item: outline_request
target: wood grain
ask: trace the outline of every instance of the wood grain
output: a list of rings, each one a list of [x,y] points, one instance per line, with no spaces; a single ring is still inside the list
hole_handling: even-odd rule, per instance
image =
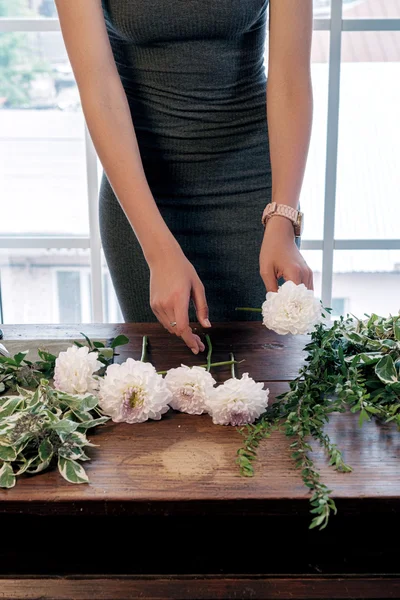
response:
[[[226,323],[214,325],[209,332],[213,345],[213,361],[217,362],[229,359],[229,353],[234,352],[236,360],[245,360],[239,369],[239,373],[247,371],[258,381],[287,381],[296,377],[306,355],[303,349],[305,344],[310,340],[310,336],[279,335],[266,329],[260,322],[238,322],[233,324]],[[92,339],[110,339],[123,332],[130,340],[130,344],[119,349],[120,354],[119,361],[125,360],[129,356],[140,358],[142,339],[143,335],[149,335],[149,358],[159,371],[179,366],[182,362],[189,365],[204,364],[206,359],[206,352],[195,357],[180,339],[166,332],[160,324],[127,324],[105,325],[101,324],[57,325],[3,325],[4,339],[3,343],[7,348],[7,340],[27,340],[80,339],[81,330]],[[216,375],[222,380],[229,377],[229,368],[216,370]],[[204,338],[204,331],[199,328],[198,333]]]
[[[395,578],[385,577],[365,578],[326,578],[316,577],[304,578],[298,577],[294,578],[232,577],[228,578],[206,577],[199,578],[187,577],[173,578],[153,577],[145,578],[68,578],[41,579],[37,578],[17,579],[0,579],[0,596],[9,600],[129,600],[137,598],[144,600],[160,600],[164,598],[173,598],[177,600],[189,600],[238,599],[255,598],[261,600],[290,599],[306,600],[326,598],[332,599],[365,599],[400,598],[400,581]]]
[[[261,446],[254,479],[241,477],[235,464],[236,451],[243,440],[235,428],[212,425],[209,415],[194,417],[170,411],[161,421],[135,425],[118,425],[110,423],[88,437],[99,446],[89,452],[93,462],[86,465],[91,484],[78,486],[67,484],[55,470],[35,477],[21,477],[14,489],[0,492],[0,512],[20,511],[98,514],[143,511],[202,510],[206,507],[236,510],[262,511],[267,514],[290,514],[295,510],[308,510],[308,494],[289,456],[289,440],[279,432]],[[385,426],[372,422],[359,429],[357,417],[349,415],[333,415],[327,431],[342,450],[346,461],[354,467],[354,473],[340,474],[328,467],[322,449],[315,447],[316,462],[334,497],[350,510],[362,510],[363,505],[372,510],[398,510],[400,495],[400,437],[394,426]],[[265,381],[272,397],[288,389],[288,380],[295,376],[305,356],[303,348],[309,336],[280,336],[267,330],[259,323],[234,323],[214,326],[212,332],[215,360],[224,360],[233,349],[236,358],[247,360],[239,369],[241,373],[248,370],[255,379]],[[8,339],[30,339],[79,338],[80,329],[92,337],[109,339],[123,332],[132,340],[117,359],[139,355],[143,333],[150,335],[150,358],[159,370],[184,363],[201,364],[202,360],[192,355],[177,338],[170,335],[156,324],[120,325],[60,326],[4,326],[5,346]],[[221,368],[214,373],[220,382],[229,377],[229,369]]]

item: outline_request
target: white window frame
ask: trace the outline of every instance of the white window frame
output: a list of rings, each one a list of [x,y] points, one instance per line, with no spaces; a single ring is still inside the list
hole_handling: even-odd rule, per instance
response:
[[[322,240],[303,240],[301,246],[302,250],[322,250],[323,255],[321,299],[325,306],[330,306],[332,294],[334,250],[400,249],[400,239],[334,239],[336,199],[340,85],[342,31],[400,31],[400,18],[377,18],[343,19],[342,0],[331,0],[331,11],[330,18],[314,18],[313,27],[315,31],[328,31],[330,35],[328,93],[327,141],[326,156],[324,211],[324,228]],[[89,248],[91,253],[92,305],[93,322],[103,322],[101,244],[98,215],[98,177],[96,152],[86,126],[85,127],[86,162],[89,220],[89,237],[14,237],[0,236],[0,248]],[[29,32],[49,32],[60,31],[58,18],[0,18],[0,33],[20,31]]]

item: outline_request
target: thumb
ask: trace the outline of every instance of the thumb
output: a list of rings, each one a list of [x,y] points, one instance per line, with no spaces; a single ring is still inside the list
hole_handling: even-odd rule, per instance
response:
[[[208,318],[208,307],[206,298],[205,293],[205,289],[203,285],[200,280],[193,285],[192,293],[192,297],[195,305],[197,317],[199,321],[203,327],[211,327],[211,324]]]
[[[278,290],[278,286],[277,281],[274,270],[273,265],[271,265],[261,272],[261,276],[264,282],[267,292],[277,292]]]

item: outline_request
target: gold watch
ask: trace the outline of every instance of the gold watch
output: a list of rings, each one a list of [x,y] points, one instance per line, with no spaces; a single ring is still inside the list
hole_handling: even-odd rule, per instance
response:
[[[262,222],[264,226],[265,226],[268,219],[275,214],[276,215],[280,215],[285,217],[291,221],[293,225],[294,229],[295,237],[301,237],[304,227],[304,213],[289,206],[284,204],[273,202],[268,203],[263,212],[262,218]]]

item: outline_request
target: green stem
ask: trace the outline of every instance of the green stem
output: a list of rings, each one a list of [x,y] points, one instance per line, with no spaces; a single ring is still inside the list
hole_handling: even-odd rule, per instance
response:
[[[224,362],[220,362],[212,363],[210,364],[210,368],[215,367],[230,365],[232,365],[232,361],[222,361]],[[167,374],[168,371],[166,370],[164,371],[158,371],[158,374],[163,375]],[[244,362],[244,359],[240,361],[234,361],[235,364],[239,364],[242,362]],[[199,365],[200,367],[207,368],[208,366],[207,364]]]
[[[246,311],[262,313],[262,309],[261,308],[243,307],[236,307],[235,310],[238,311]]]
[[[143,337],[142,344],[142,352],[140,360],[142,362],[146,362],[147,358],[147,352],[148,336],[144,335]]]
[[[204,337],[206,337],[207,345],[208,345],[207,362],[207,371],[209,372],[211,368],[212,347],[212,345],[210,337],[208,334]]]
[[[231,365],[231,375],[234,380],[236,378],[235,369],[235,365],[236,361],[235,361],[233,353],[230,353]]]

